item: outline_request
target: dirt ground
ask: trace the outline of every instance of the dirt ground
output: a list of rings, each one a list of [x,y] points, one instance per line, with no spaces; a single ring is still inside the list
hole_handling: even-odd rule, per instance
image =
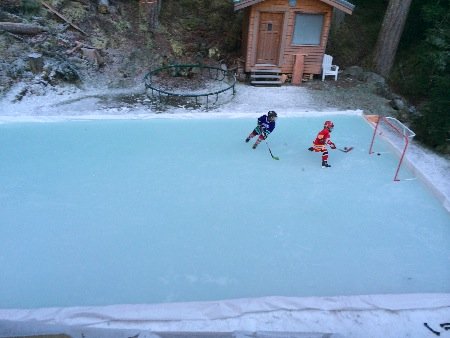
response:
[[[149,70],[162,66],[166,62],[195,62],[195,53],[188,53],[189,46],[174,42],[175,35],[162,29],[150,30],[142,22],[139,16],[139,8],[131,2],[122,1],[111,7],[108,14],[99,14],[93,2],[83,1],[79,2],[57,1],[48,1],[70,21],[83,28],[83,33],[75,29],[59,17],[44,8],[37,8],[33,14],[20,13],[17,8],[0,5],[0,21],[12,21],[33,23],[46,29],[39,34],[33,35],[12,34],[5,31],[0,31],[0,97],[5,97],[12,88],[19,86],[23,87],[15,99],[20,100],[25,96],[40,96],[51,88],[57,88],[61,86],[75,86],[79,88],[122,89],[143,85],[143,78]],[[330,78],[323,82],[317,75],[313,80],[305,82],[301,85],[308,88],[318,108],[333,107],[346,110],[361,109],[367,114],[378,114],[395,116],[398,112],[391,107],[388,88],[381,94],[370,77],[360,75],[365,72],[361,69],[356,73],[341,72],[337,82]],[[30,63],[31,54],[42,57],[42,69],[34,70]],[[203,55],[202,63],[216,62],[218,66],[221,60]],[[192,54],[193,58],[174,57],[178,52],[182,55]],[[130,104],[129,98],[124,98],[124,104]],[[229,68],[234,66],[228,63]]]
[[[344,110],[350,110],[361,109],[366,114],[377,114],[385,116],[395,116],[399,113],[391,107],[389,99],[375,93],[372,87],[369,83],[365,82],[349,77],[343,76],[336,81],[330,78],[323,81],[317,79],[303,83],[306,88],[310,89],[310,93],[313,97],[318,107],[335,107]]]

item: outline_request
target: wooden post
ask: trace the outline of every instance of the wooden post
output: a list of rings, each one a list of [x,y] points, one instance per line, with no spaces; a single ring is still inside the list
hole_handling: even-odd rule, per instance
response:
[[[303,76],[304,66],[304,57],[308,54],[295,54],[295,61],[293,71],[292,80],[292,84],[297,85],[301,85],[302,80]]]
[[[28,55],[28,60],[30,68],[33,74],[38,74],[42,72],[43,70],[44,63],[43,59],[42,54],[38,53],[32,53]]]

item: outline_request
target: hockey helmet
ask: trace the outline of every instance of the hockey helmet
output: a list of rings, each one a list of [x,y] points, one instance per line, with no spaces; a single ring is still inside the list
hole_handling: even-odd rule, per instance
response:
[[[269,111],[268,114],[268,118],[272,121],[274,121],[277,117],[277,113],[274,111]]]
[[[332,130],[334,127],[334,125],[332,121],[325,121],[324,126],[325,129],[326,127],[329,131],[333,131]]]

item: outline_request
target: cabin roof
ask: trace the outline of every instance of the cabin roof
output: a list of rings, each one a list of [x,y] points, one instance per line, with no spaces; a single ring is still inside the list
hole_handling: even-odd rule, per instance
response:
[[[355,6],[349,2],[344,0],[317,0],[328,4],[348,14],[352,14],[353,11]],[[266,0],[234,0],[234,9],[235,11],[254,5],[264,1]]]

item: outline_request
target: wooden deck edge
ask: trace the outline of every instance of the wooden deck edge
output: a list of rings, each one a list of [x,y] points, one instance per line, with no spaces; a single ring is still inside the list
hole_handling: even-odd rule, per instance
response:
[[[368,122],[370,122],[372,124],[376,124],[378,122],[379,116],[380,115],[364,115],[364,116]]]

